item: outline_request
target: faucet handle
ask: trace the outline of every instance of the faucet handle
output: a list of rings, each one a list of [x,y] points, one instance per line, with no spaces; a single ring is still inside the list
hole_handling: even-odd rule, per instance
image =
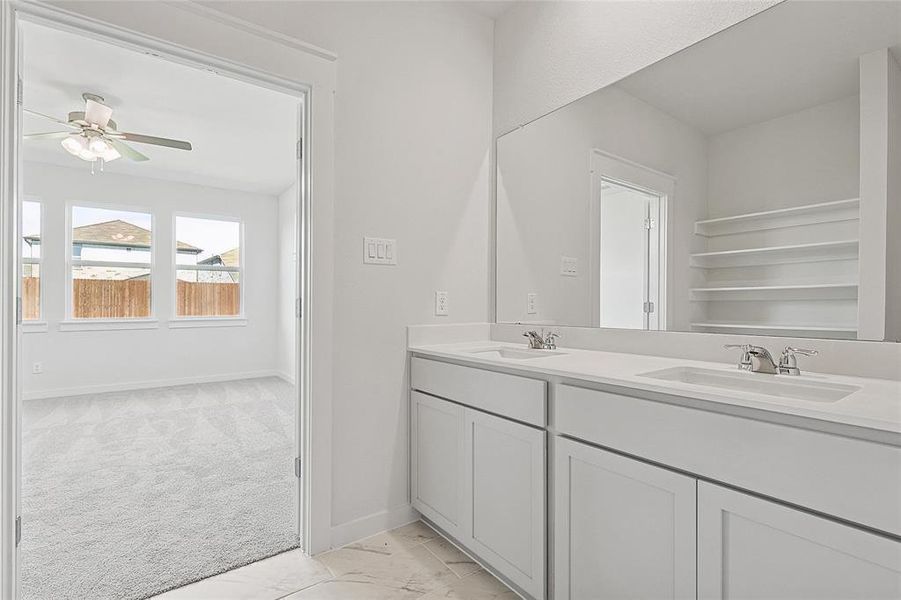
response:
[[[544,342],[544,349],[556,349],[556,340],[561,337],[559,333],[552,332],[548,332],[545,337]]]
[[[796,348],[787,345],[780,356],[779,367],[779,373],[787,375],[800,375],[800,370],[797,365],[797,355],[810,356],[814,356],[818,354],[816,350]]]
[[[724,344],[725,349],[741,349],[741,354],[738,365],[738,368],[744,370],[751,370],[752,364],[750,353],[752,346],[749,344]]]

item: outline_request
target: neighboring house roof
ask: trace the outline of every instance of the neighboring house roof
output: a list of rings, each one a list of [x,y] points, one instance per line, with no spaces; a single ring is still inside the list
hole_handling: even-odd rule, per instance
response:
[[[234,248],[227,251],[199,261],[198,264],[205,265],[221,265],[229,267],[240,267],[240,257],[239,248]]]
[[[150,247],[151,237],[151,231],[119,219],[110,221],[77,227],[73,229],[73,244],[119,248],[146,249]],[[203,250],[194,246],[177,240],[177,252],[199,254]],[[26,236],[25,241],[40,241],[40,236]]]

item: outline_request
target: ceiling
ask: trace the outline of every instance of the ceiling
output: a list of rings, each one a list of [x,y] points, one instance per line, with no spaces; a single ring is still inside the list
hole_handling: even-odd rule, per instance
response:
[[[123,158],[107,164],[105,171],[274,195],[283,192],[296,178],[295,146],[299,98],[64,31],[28,23],[24,24],[24,107],[65,120],[69,111],[84,110],[83,91],[104,96],[120,131],[186,140],[194,146],[191,152],[134,143],[135,148],[149,157],[151,161],[136,163]],[[88,169],[89,164],[64,152],[59,140],[24,140],[24,160]],[[59,131],[64,128],[46,119],[25,115],[24,133]]]
[[[846,0],[834,2],[815,2],[793,1],[782,3],[635,74],[616,84],[628,92],[709,135],[764,121],[809,107],[857,94],[859,87],[858,57],[868,52],[901,44],[901,3],[893,0],[879,2]]]

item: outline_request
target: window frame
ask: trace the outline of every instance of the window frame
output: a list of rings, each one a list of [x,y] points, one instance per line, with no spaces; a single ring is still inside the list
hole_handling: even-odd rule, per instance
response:
[[[24,265],[28,264],[37,265],[39,273],[39,292],[38,319],[24,319],[24,308],[21,323],[23,332],[42,332],[47,331],[47,323],[45,311],[44,276],[43,260],[45,253],[46,206],[42,197],[34,195],[22,194],[19,221],[19,235],[17,240],[20,260],[19,265],[19,295],[24,301],[23,278]],[[24,205],[27,201],[38,204],[40,208],[39,231],[41,249],[39,258],[27,258],[23,255],[21,246],[24,236],[22,217],[24,213]]]
[[[68,200],[66,204],[65,224],[66,228],[66,242],[64,246],[66,277],[66,306],[65,319],[60,325],[60,330],[75,331],[86,329],[118,329],[139,328],[143,329],[154,326],[157,322],[154,293],[158,251],[154,233],[157,228],[157,220],[154,211],[143,206],[102,202]],[[130,263],[115,261],[87,261],[73,258],[73,213],[75,208],[89,208],[147,214],[150,218],[151,228],[150,263]],[[110,266],[128,268],[149,268],[150,294],[150,309],[147,317],[113,318],[86,318],[74,316],[73,294],[74,290],[72,268],[78,266]]]
[[[174,211],[172,215],[172,234],[171,238],[172,264],[173,269],[171,280],[172,287],[171,296],[171,315],[169,321],[169,327],[174,328],[229,326],[241,326],[246,325],[245,270],[246,259],[245,244],[245,223],[243,218],[234,214],[219,214],[185,211]],[[178,217],[223,222],[238,223],[238,231],[239,264],[237,268],[196,268],[198,265],[178,265],[177,238],[177,221]],[[178,315],[178,274],[179,270],[238,272],[239,292],[239,312],[235,315],[216,315],[188,316]]]

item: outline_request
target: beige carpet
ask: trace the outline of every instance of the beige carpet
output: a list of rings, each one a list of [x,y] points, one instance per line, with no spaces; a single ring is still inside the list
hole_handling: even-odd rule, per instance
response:
[[[296,480],[293,475],[294,387],[276,378],[257,379],[23,402],[23,537],[20,549],[22,597],[26,600],[139,599],[295,547]]]

